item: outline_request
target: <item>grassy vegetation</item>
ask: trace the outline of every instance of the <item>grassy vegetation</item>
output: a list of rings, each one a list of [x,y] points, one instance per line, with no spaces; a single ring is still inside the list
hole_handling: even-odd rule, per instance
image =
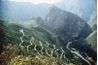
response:
[[[21,54],[22,52],[15,46],[9,43],[7,44],[9,45],[4,46],[4,49],[1,55],[0,56],[0,61],[2,62],[1,65],[47,65],[45,64],[50,65],[61,65],[61,63],[59,62],[62,62],[58,60],[54,57],[50,57],[42,55],[43,56],[35,55],[25,55]],[[77,65],[75,64],[79,65],[78,64],[75,60],[71,60],[70,62],[69,58],[67,61],[63,61],[63,64],[70,65]]]
[[[95,31],[91,33],[86,39],[86,41],[91,47],[94,51],[97,51],[97,32]]]
[[[21,25],[15,24],[7,24],[7,22],[4,29],[5,33],[6,37],[5,35],[7,45],[5,45],[3,51],[0,55],[0,61],[2,64],[3,65],[63,65],[61,64],[66,65],[80,65],[81,61],[82,60],[78,57],[74,57],[76,56],[74,55],[69,51],[66,48],[60,41],[56,36],[58,35],[56,34],[54,34],[54,33],[43,28],[37,27],[26,28]],[[21,49],[19,46],[20,42],[21,42],[20,37],[23,35],[18,31],[21,29],[23,29],[25,34],[24,38],[23,36],[24,43],[21,45],[25,48]],[[56,45],[56,49],[59,49],[59,51],[55,53],[53,53],[53,56],[47,56],[46,52],[46,50],[45,52],[46,48],[49,53],[50,55],[50,53],[53,49],[54,48],[53,45]],[[42,47],[44,48],[43,51],[44,55],[43,53],[41,56],[38,54],[37,53],[34,49],[34,46],[37,45],[36,49],[38,50],[36,51],[42,52],[40,51]],[[66,57],[64,60],[63,57],[60,61],[60,57],[62,53],[61,47],[63,47],[64,53]],[[29,51],[27,51],[27,46],[30,45],[30,40],[32,36],[34,39],[32,43],[34,43],[29,47]],[[94,43],[92,42],[90,42],[92,39],[88,39],[92,36],[88,37],[86,40],[90,41],[88,42],[90,43]],[[57,53],[59,56],[59,60],[56,56]],[[49,46],[47,46],[46,42],[50,43],[49,44]],[[38,43],[41,42],[42,44],[42,46]],[[65,41],[64,41],[65,43],[67,42]]]

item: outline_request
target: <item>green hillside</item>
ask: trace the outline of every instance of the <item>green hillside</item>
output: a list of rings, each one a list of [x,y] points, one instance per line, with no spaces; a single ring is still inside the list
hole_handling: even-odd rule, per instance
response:
[[[97,51],[97,32],[95,31],[93,32],[85,39],[86,41],[91,47],[94,51]]]
[[[27,62],[25,58],[32,58],[35,64],[32,65],[45,65],[47,64],[42,62],[44,61],[48,61],[46,62],[50,64],[47,65],[50,65],[51,60],[53,60],[53,63],[55,63],[54,65],[68,64],[68,65],[72,64],[71,65],[77,64],[78,65],[79,63],[79,58],[77,59],[76,60],[73,55],[73,54],[70,53],[66,48],[62,48],[61,50],[61,48],[62,46],[59,40],[56,39],[56,37],[57,35],[52,33],[51,31],[48,31],[42,28],[38,27],[33,27],[27,28],[19,24],[11,23],[13,24],[5,23],[5,27],[4,28],[6,41],[7,45],[6,43],[7,46],[4,45],[5,50],[4,48],[3,53],[2,52],[0,56],[3,60],[4,59],[6,60],[4,62],[4,60],[2,62],[3,64],[1,65],[22,65],[26,62],[23,61],[25,61],[28,63],[24,65],[31,65],[32,61],[31,63],[31,60],[27,60]],[[25,34],[23,38],[23,42],[24,41],[22,45],[24,48],[22,49],[19,45],[21,42],[22,33],[18,30],[21,30],[22,29],[24,30],[24,34]],[[30,43],[30,40],[33,36],[34,40],[32,40],[32,43],[34,43],[30,46],[29,47]],[[67,58],[61,57],[62,51],[62,49],[64,50],[64,55],[62,55],[66,57]],[[43,54],[41,54],[41,49],[43,46],[43,51],[42,49]],[[40,57],[40,60],[36,58],[36,56]],[[35,51],[35,44],[37,47],[36,46],[37,51]],[[58,50],[58,51],[54,53],[54,52],[57,48]],[[28,51],[27,50],[27,46],[29,46]],[[53,52],[52,57],[51,54],[52,50]],[[37,53],[39,52],[42,56],[41,56]],[[21,61],[17,61],[20,60],[20,57],[22,58]],[[42,47],[40,43],[40,41],[42,43]],[[10,55],[8,54],[12,53],[14,54]],[[73,60],[70,59],[73,58],[75,59]],[[55,44],[55,48],[54,50],[54,46]],[[78,60],[75,62],[73,61]],[[46,54],[48,53],[49,55]],[[60,58],[57,58],[58,57]],[[61,61],[60,59],[61,58]],[[7,60],[8,59],[10,60]]]

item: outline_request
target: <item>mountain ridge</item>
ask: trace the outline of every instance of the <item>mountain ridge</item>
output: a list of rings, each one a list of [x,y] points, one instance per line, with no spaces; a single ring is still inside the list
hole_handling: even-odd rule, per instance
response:
[[[44,18],[44,16],[42,13],[46,14],[47,13],[48,9],[51,5],[50,4],[46,4],[45,3],[43,4],[42,2],[41,4],[35,5],[31,3],[26,3],[27,2],[3,1],[3,0],[1,0],[0,9],[2,10],[2,12],[0,12],[0,13],[2,13],[3,16],[0,16],[0,19],[13,19],[13,20],[28,20],[33,17],[32,16],[38,17],[37,16],[42,16]],[[79,7],[77,5],[75,5],[75,8],[73,8],[73,10],[72,9],[69,9],[73,7],[72,5],[70,7],[67,6],[71,3],[68,4],[68,5],[67,5],[64,7],[64,3],[66,3],[66,1],[60,3],[54,4],[56,6],[64,10],[72,12],[72,13],[77,14],[79,17],[80,13],[83,13],[83,16],[81,18],[87,21],[89,20],[89,17],[91,15],[92,11],[95,7],[94,5],[90,5],[90,3],[88,2],[88,5],[90,5],[92,8],[91,10],[88,10],[89,8],[87,8],[87,10],[85,9],[85,7],[80,6]],[[79,8],[79,11],[77,11],[77,8]],[[81,12],[82,9],[84,12]],[[86,11],[88,10],[89,12]],[[85,4],[86,5],[87,2]],[[9,15],[9,13],[11,14]],[[24,18],[22,16],[24,16]],[[60,5],[62,5],[60,6]],[[38,7],[36,8],[36,7]],[[9,10],[9,9],[11,9]],[[39,10],[41,10],[39,11]],[[15,11],[13,12],[13,11]],[[20,12],[22,12],[20,13]],[[77,12],[79,12],[77,13]],[[87,14],[87,13],[89,13]],[[17,15],[17,14],[19,14]],[[13,15],[15,15],[13,16]],[[17,18],[15,19],[15,18]],[[81,1],[82,2],[82,1]],[[63,3],[63,4],[62,4]],[[82,4],[81,4],[82,5]],[[33,8],[33,9],[32,8]],[[6,14],[7,14],[7,15]]]
[[[51,7],[49,12],[46,16],[45,20],[43,24],[49,29],[50,29],[56,33],[58,33],[62,35],[67,36],[68,34],[68,36],[73,38],[74,37],[79,37],[77,36],[84,37],[84,38],[89,35],[92,31],[88,24],[86,22],[76,15],[69,12],[64,11],[59,8],[58,8],[54,6],[52,7]],[[81,34],[81,32],[84,32],[86,34]]]

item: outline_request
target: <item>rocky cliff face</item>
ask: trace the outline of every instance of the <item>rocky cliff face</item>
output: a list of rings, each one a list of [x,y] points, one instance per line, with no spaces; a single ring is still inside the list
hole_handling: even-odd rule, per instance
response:
[[[78,16],[68,12],[62,10],[54,6],[50,8],[49,12],[46,17],[44,23],[45,26],[48,26],[46,27],[57,33],[64,34],[62,35],[68,36],[73,38],[76,37],[80,37],[78,36],[83,37],[84,37],[88,36],[91,32],[91,30],[87,23],[79,17]]]

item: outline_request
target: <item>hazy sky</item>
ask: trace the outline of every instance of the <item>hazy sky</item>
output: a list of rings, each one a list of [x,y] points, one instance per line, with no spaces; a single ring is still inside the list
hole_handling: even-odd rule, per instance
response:
[[[42,6],[43,2],[45,6],[45,4],[50,5],[48,4],[53,5],[54,5],[64,10],[75,14],[87,21],[88,21],[90,16],[96,8],[96,1],[94,0],[1,0],[4,1],[9,1],[22,2],[30,2],[28,3],[32,4],[30,3],[35,4],[39,6],[40,6],[40,3]],[[15,8],[15,7],[14,6],[14,8]],[[12,9],[13,11],[13,8]]]
[[[10,1],[23,2],[30,2],[34,4],[46,3],[51,4],[59,3],[60,2],[64,0],[8,0]]]

